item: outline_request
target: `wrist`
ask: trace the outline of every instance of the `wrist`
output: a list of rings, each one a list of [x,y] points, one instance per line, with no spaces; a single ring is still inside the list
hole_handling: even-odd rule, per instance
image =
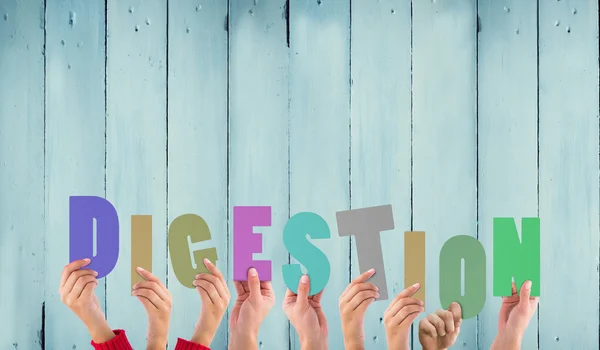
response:
[[[205,332],[199,331],[195,331],[190,341],[191,342],[208,347],[209,347],[212,342],[212,339],[215,337],[210,335]]]
[[[506,329],[499,332],[492,345],[491,349],[493,350],[497,349],[508,350],[516,350],[520,349],[520,344],[521,346],[523,336],[522,332]]]
[[[389,350],[410,350],[410,339],[408,334],[404,335],[387,335],[386,338]],[[429,349],[424,346],[423,345],[423,350],[445,350],[443,349]]]
[[[116,336],[106,321],[106,320],[102,319],[101,321],[91,322],[87,323],[86,326],[91,337],[94,342],[98,344],[106,342],[112,340]]]
[[[317,336],[312,335],[314,336],[299,336],[301,350],[326,350],[327,348],[327,337],[324,337],[320,338]]]
[[[258,349],[258,332],[246,330],[242,331],[233,330],[231,333],[229,344],[229,350],[251,350]]]

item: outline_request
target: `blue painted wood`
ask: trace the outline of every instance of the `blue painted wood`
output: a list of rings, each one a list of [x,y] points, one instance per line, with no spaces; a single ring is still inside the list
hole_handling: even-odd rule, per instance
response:
[[[521,217],[538,217],[537,137],[537,6],[535,2],[519,1],[497,2],[490,0],[479,0],[478,10],[481,21],[478,50],[478,203],[479,239],[486,249],[487,257],[486,303],[478,318],[478,349],[489,349],[497,334],[498,316],[502,298],[493,296],[493,217],[514,217],[520,233]],[[537,349],[537,315],[535,315],[527,330],[522,343],[522,349]]]
[[[290,211],[292,215],[304,211],[315,212],[326,220],[331,231],[331,238],[327,240],[314,240],[313,244],[320,248],[328,257],[331,267],[331,275],[323,296],[322,304],[329,325],[329,349],[342,349],[343,345],[338,305],[338,299],[350,280],[349,237],[338,237],[335,211],[348,210],[350,205],[349,180],[349,160],[350,85],[349,53],[350,35],[349,1],[344,0],[328,1],[295,1],[290,1],[290,160],[291,171],[290,186]],[[291,341],[294,349],[300,349],[300,344],[295,334]]]
[[[597,349],[599,345],[598,333],[599,321],[599,212],[598,148],[599,140],[598,113],[599,109],[598,92],[598,2],[580,0],[564,2],[540,2],[539,16],[539,206],[541,221],[541,294],[539,310],[539,349]]]
[[[0,296],[0,312],[3,316],[0,322],[0,349],[39,349],[42,342],[42,314],[44,297],[44,239],[44,60],[43,53],[44,35],[42,18],[44,12],[43,3],[34,1],[11,1],[0,2],[0,195],[0,274],[4,281]]]
[[[352,7],[351,55],[352,59],[351,122],[351,184],[352,188],[351,205],[354,209],[391,203],[393,209],[395,229],[381,233],[381,240],[389,300],[377,301],[368,308],[365,318],[365,349],[382,349],[387,348],[383,316],[392,299],[404,288],[404,232],[411,230],[411,8],[411,2],[406,0],[383,2],[353,2]],[[359,275],[358,263],[355,243],[352,239],[352,279]]]
[[[272,206],[272,225],[268,227],[256,227],[254,232],[262,233],[263,248],[261,253],[254,254],[255,260],[272,260],[272,282],[277,301],[261,325],[258,339],[260,348],[276,350],[287,349],[289,345],[289,323],[281,307],[286,288],[281,273],[281,266],[288,263],[289,257],[282,240],[282,230],[289,216],[288,205],[289,192],[288,171],[288,51],[286,44],[286,35],[283,2],[263,1],[231,0],[230,7],[229,108],[229,214],[229,271],[231,276],[233,272],[233,207],[251,205]],[[233,300],[229,305],[233,306],[237,294],[231,277],[229,287]]]
[[[69,196],[80,195],[104,196],[105,156],[105,89],[104,78],[105,56],[105,6],[101,3],[86,3],[74,1],[48,3],[46,10],[46,182],[47,209],[46,234],[46,327],[45,332],[47,349],[64,349],[74,347],[89,347],[90,338],[83,324],[62,302],[58,293],[62,269],[69,261]],[[105,280],[101,279],[95,291],[104,310]]]
[[[131,214],[152,215],[152,272],[163,281],[166,281],[167,266],[166,159],[167,136],[166,80],[167,76],[166,63],[166,3],[162,1],[137,1],[125,2],[109,0],[108,4],[107,91],[108,114],[107,119],[107,197],[115,206],[120,218],[120,242],[119,263],[107,278],[107,318],[112,328],[126,328],[133,347],[142,348],[146,341],[146,314],[141,302],[131,295]]]
[[[90,340],[81,322],[61,303],[58,293],[59,274],[68,260],[68,196],[73,195],[105,195],[105,149],[107,158],[107,194],[120,215],[121,241],[119,264],[97,289],[112,328],[126,328],[134,347],[143,347],[146,315],[138,301],[130,295],[130,215],[153,214],[154,271],[169,284],[174,300],[170,349],[177,337],[190,337],[201,304],[195,291],[183,288],[173,275],[167,257],[166,235],[168,224],[181,213],[197,213],[207,220],[214,239],[193,248],[216,246],[221,257],[217,266],[230,275],[233,205],[270,205],[273,209],[273,226],[262,229],[265,252],[254,257],[272,260],[277,303],[262,326],[260,340],[264,349],[299,349],[298,338],[280,309],[285,287],[281,279],[281,265],[289,261],[280,236],[289,214],[310,210],[323,216],[330,225],[332,239],[313,242],[325,251],[332,264],[332,278],[327,286],[324,303],[330,327],[330,349],[342,348],[337,298],[352,276],[356,276],[356,252],[347,238],[338,238],[335,211],[391,203],[394,208],[396,230],[381,234],[390,295],[402,289],[403,260],[391,250],[402,251],[402,233],[410,228],[410,151],[413,147],[413,229],[427,231],[427,312],[439,309],[438,252],[448,238],[461,234],[478,235],[488,252],[487,302],[478,319],[465,322],[457,347],[486,349],[495,336],[499,298],[492,297],[492,217],[537,215],[537,167],[536,3],[511,0],[501,4],[486,0],[477,2],[481,24],[477,52],[474,0],[412,2],[412,112],[410,108],[410,3],[406,0],[352,3],[352,23],[349,0],[290,1],[289,48],[283,2],[231,0],[229,33],[225,31],[226,4],[222,1],[169,3],[169,72],[167,68],[167,3],[160,1],[108,2],[108,20],[103,2],[47,2],[44,22],[44,2],[6,0],[0,4],[0,169],[0,274],[14,286],[1,291],[0,312],[9,316],[0,321],[0,349],[40,349],[42,308],[45,304],[45,348],[87,348]],[[542,227],[542,295],[539,312],[540,349],[598,348],[599,291],[598,78],[598,4],[582,0],[539,2],[539,211]],[[369,309],[365,325],[368,350],[385,348],[384,333],[380,320],[388,302],[377,302]],[[104,109],[105,19],[108,23],[108,120]],[[537,349],[536,318],[527,329],[523,349]],[[228,335],[225,319],[212,347],[224,348]],[[44,23],[46,29],[46,75],[44,81]],[[167,112],[167,76],[169,83],[169,107]],[[44,141],[44,90],[46,103]],[[350,71],[355,84],[350,91]]]
[[[476,5],[473,0],[454,1],[433,1],[413,2],[413,221],[413,230],[426,232],[426,314],[433,312],[441,307],[439,295],[439,253],[444,243],[453,236],[460,235],[476,236],[476,54]],[[463,321],[459,337],[455,346],[470,349],[476,349],[476,317]],[[420,343],[414,340],[412,349],[421,349]],[[416,340],[418,327],[413,327],[413,335]],[[415,326],[426,315],[422,314],[415,322]]]
[[[227,213],[227,124],[225,120],[227,113],[227,33],[224,29],[224,19],[227,13],[227,3],[219,0],[204,2],[200,5],[195,1],[186,0],[182,2],[169,2],[169,36],[168,173],[168,215],[170,223],[180,215],[193,213],[201,216],[208,223],[212,240],[191,245],[192,250],[216,247],[218,256],[217,266],[228,280]],[[174,302],[170,331],[169,348],[174,348],[178,337],[189,339],[200,314],[201,304],[198,291],[183,286],[177,279],[169,261],[169,286]],[[211,345],[215,349],[225,349],[227,345],[227,318],[225,317]],[[202,265],[202,260],[194,263]]]

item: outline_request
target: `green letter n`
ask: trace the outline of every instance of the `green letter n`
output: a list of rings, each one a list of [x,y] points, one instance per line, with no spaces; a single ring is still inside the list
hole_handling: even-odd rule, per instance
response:
[[[493,269],[494,273],[493,280],[493,296],[508,296],[512,295],[512,278],[514,277],[517,293],[520,293],[520,289],[523,283],[529,279],[532,283],[531,296],[540,296],[540,218],[523,218],[521,223],[522,231],[522,241],[519,237],[514,218],[493,218]]]

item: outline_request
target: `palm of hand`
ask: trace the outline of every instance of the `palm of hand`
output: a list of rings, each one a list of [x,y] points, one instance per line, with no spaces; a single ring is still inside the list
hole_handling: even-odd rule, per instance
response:
[[[261,321],[265,317],[268,310],[274,303],[275,297],[271,289],[262,288],[262,281],[261,284],[261,295],[259,299],[254,299],[250,298],[250,293],[247,281],[242,283],[243,291],[242,293],[238,288],[238,296],[232,310],[230,323],[231,327],[235,327],[238,323],[249,324],[255,323],[257,318]],[[267,303],[268,307],[264,308],[261,304],[263,302]]]
[[[508,327],[514,329],[518,329],[525,328],[537,306],[537,300],[531,297],[526,305],[519,304],[520,298],[516,293],[511,296],[503,298],[501,309],[499,315],[499,322],[498,327],[500,331]]]
[[[322,322],[319,320],[326,320],[320,302],[320,296],[315,295],[308,297],[308,303],[305,310],[298,310],[298,314],[301,314],[300,319],[293,319],[292,312],[295,308],[301,307],[297,303],[297,295],[294,295],[287,300],[284,306],[284,310],[292,322],[293,324],[304,325],[313,332],[324,332],[326,335],[328,330],[326,322]]]

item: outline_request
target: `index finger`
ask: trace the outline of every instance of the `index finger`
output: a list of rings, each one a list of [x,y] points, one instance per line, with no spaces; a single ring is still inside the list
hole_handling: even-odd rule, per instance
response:
[[[163,284],[161,280],[150,272],[140,267],[137,267],[136,270],[140,275],[148,281],[157,282],[158,283],[162,289],[167,290],[166,286]]]
[[[320,293],[315,294],[312,298],[312,300],[318,303],[320,303],[321,300],[323,295],[324,289],[319,292]]]
[[[357,284],[366,282],[370,277],[372,277],[375,272],[374,268],[369,270],[363,273],[353,280],[346,288],[341,295],[345,295],[353,286]]]
[[[64,268],[61,276],[60,287],[63,287],[71,273],[89,264],[92,261],[88,258],[77,260],[76,260],[66,265]]]
[[[204,261],[205,266],[206,266],[210,273],[217,277],[225,285],[227,284],[223,275],[220,271],[209,259],[205,258]]]
[[[391,303],[392,304],[396,303],[398,301],[403,298],[411,297],[413,295],[420,289],[420,283],[416,283],[411,286],[405,289],[397,295]]]

